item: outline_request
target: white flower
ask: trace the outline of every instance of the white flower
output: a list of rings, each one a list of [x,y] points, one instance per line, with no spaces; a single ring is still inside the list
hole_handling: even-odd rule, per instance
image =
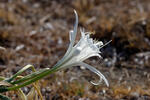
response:
[[[90,82],[95,85],[99,85],[103,79],[104,81],[105,82],[108,87],[109,85],[109,84],[107,80],[102,73],[93,67],[83,62],[85,60],[91,57],[96,56],[101,57],[99,53],[100,53],[100,48],[102,48],[103,44],[100,40],[100,42],[95,41],[91,38],[89,36],[88,32],[83,32],[85,31],[81,30],[81,37],[78,43],[74,46],[74,44],[77,32],[78,22],[78,16],[75,10],[74,10],[76,21],[75,20],[74,30],[71,30],[70,33],[70,44],[68,49],[65,55],[64,56],[56,65],[58,67],[58,71],[59,70],[63,68],[67,68],[73,66],[83,66],[88,69],[95,73],[96,74],[100,77],[100,79],[98,83]]]

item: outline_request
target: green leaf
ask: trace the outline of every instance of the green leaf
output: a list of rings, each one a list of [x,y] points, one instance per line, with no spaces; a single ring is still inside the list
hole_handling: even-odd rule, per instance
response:
[[[1,94],[0,95],[0,100],[12,100],[10,98]]]
[[[30,68],[32,68],[33,72],[35,70],[33,65],[27,65],[20,70],[14,75],[10,78],[4,81],[10,82],[14,79],[19,75],[25,71],[26,70]]]
[[[0,86],[0,93],[5,92],[9,91],[7,90],[9,89],[5,86]]]

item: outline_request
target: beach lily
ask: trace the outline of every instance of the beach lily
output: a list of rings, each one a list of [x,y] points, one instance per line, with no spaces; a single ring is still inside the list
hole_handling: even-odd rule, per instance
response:
[[[109,84],[107,80],[103,74],[95,68],[90,65],[87,64],[83,62],[85,60],[91,57],[96,56],[100,57],[101,59],[100,53],[102,52],[98,51],[103,47],[103,43],[100,41],[96,41],[91,38],[90,39],[89,32],[84,32],[84,30],[80,30],[81,32],[81,37],[78,43],[76,44],[75,45],[75,40],[77,32],[78,22],[78,16],[76,11],[74,10],[76,20],[75,21],[74,29],[69,32],[70,38],[70,42],[69,47],[65,55],[64,56],[56,65],[58,68],[58,70],[65,68],[67,68],[73,66],[83,66],[96,74],[100,77],[100,79],[98,83],[95,83],[91,81],[91,83],[95,85],[99,85],[103,79],[104,81],[108,87],[109,85]]]
[[[28,69],[31,68],[33,69],[34,66],[30,65],[27,65],[11,77],[4,80],[5,81],[11,84],[13,86],[7,87],[0,87],[0,92],[4,92],[12,90],[15,90],[33,83],[41,79],[46,76],[62,69],[67,68],[74,66],[83,66],[96,74],[100,77],[100,80],[96,83],[91,81],[91,83],[95,85],[99,85],[102,81],[103,79],[107,86],[109,86],[109,84],[107,80],[103,74],[98,70],[90,65],[87,64],[83,62],[85,60],[91,57],[96,56],[100,57],[101,58],[100,54],[101,52],[99,51],[102,47],[106,45],[105,43],[105,45],[100,41],[96,41],[91,38],[90,39],[89,32],[84,32],[84,30],[81,30],[81,37],[79,41],[75,44],[76,34],[77,36],[78,20],[78,16],[76,11],[74,11],[76,20],[75,21],[74,29],[69,32],[70,36],[70,42],[69,47],[67,51],[61,60],[58,61],[51,69],[49,68],[42,69],[38,71],[32,73],[28,75],[27,75],[20,79],[14,80],[15,79],[23,72]],[[109,43],[108,41],[107,45]]]

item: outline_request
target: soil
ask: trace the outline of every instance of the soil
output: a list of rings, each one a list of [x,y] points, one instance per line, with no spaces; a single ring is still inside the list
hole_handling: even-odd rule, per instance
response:
[[[86,60],[86,62],[101,71],[106,77],[110,83],[110,87],[108,87],[104,84],[97,86],[92,85],[89,81],[98,81],[98,77],[91,72],[79,66],[66,69],[50,75],[40,81],[41,90],[44,100],[150,100],[150,5],[150,0],[0,0],[0,45],[6,49],[0,49],[0,76],[9,77],[28,64],[34,65],[37,71],[38,70],[49,67],[50,69],[57,61],[63,57],[69,45],[69,30],[73,29],[74,20],[75,20],[73,11],[74,9],[78,12],[79,18],[79,27],[83,28],[87,31],[92,32],[91,37],[95,39],[106,43],[111,40],[113,41],[101,49],[102,59],[95,57]],[[14,100],[17,100],[17,95],[12,92],[5,93]],[[30,89],[30,87],[24,87],[23,90],[26,94]],[[79,31],[76,39],[80,39]],[[31,73],[29,69],[24,75]]]

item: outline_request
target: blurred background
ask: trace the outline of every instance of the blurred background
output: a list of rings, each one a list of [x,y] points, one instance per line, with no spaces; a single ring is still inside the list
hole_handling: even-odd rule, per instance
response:
[[[73,29],[73,25],[75,19],[73,11],[74,9],[78,12],[79,18],[79,27],[91,32],[91,37],[97,40],[103,41],[105,43],[111,40],[113,41],[101,49],[103,59],[98,59],[96,56],[85,61],[92,65],[103,73],[111,84],[109,88],[104,84],[97,86],[91,85],[90,80],[98,81],[99,78],[94,74],[88,70],[84,69],[79,66],[63,70],[50,75],[40,81],[41,90],[45,100],[150,100],[150,0],[0,0],[0,46],[1,46],[7,49],[4,51],[0,50],[0,75],[2,76],[9,77],[28,64],[33,64],[37,70],[48,67],[50,68],[63,56],[67,49],[69,44],[69,30]],[[16,100],[17,96],[14,92],[7,93],[5,94]],[[30,87],[23,88],[25,93],[29,93]],[[29,69],[24,75],[31,73]],[[78,30],[77,40],[80,36],[79,31]]]

